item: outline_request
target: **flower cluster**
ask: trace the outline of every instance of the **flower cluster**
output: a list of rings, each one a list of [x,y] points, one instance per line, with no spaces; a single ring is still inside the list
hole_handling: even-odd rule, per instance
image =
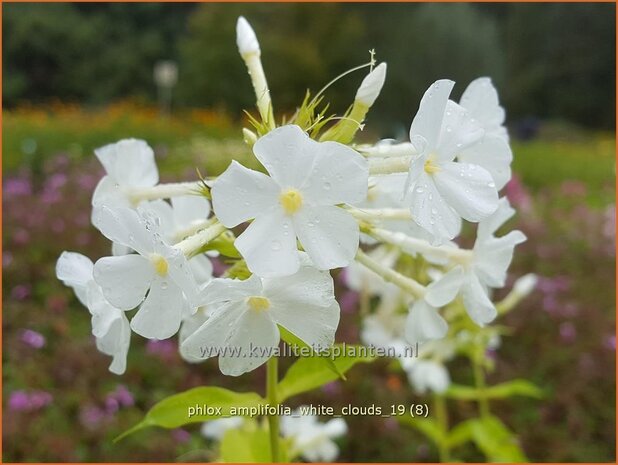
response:
[[[424,94],[410,127],[409,141],[358,145],[352,141],[385,82],[387,66],[373,61],[346,115],[327,119],[317,109],[322,93],[309,97],[287,123],[277,127],[256,35],[243,17],[237,23],[238,47],[255,87],[259,117],[251,118],[253,129],[244,128],[243,137],[264,170],[255,171],[233,161],[219,177],[161,185],[153,151],[144,140],[125,139],[94,151],[107,173],[99,182],[92,199],[91,223],[111,242],[111,253],[95,262],[75,252],[64,252],[57,262],[57,276],[74,291],[92,315],[92,331],[100,351],[113,357],[110,371],[124,373],[132,333],[157,341],[179,334],[181,355],[191,363],[218,356],[221,372],[235,377],[256,368],[270,358],[285,330],[309,346],[325,349],[334,343],[340,312],[330,271],[348,266],[359,290],[380,295],[382,308],[364,319],[364,338],[368,343],[406,345],[441,339],[448,333],[450,320],[444,309],[462,307],[476,325],[488,325],[497,315],[491,291],[504,286],[515,246],[526,239],[519,230],[497,236],[498,229],[515,213],[500,191],[511,177],[512,155],[497,92],[489,78],[478,78],[467,87],[458,103],[449,98],[455,82],[439,79]],[[430,344],[423,347],[424,358],[405,368],[418,389],[444,390],[449,374],[438,374],[434,365],[449,358],[452,350]],[[476,243],[469,251],[453,241],[462,232],[463,220],[476,225]],[[225,254],[234,264],[223,277],[214,277],[209,253]],[[389,334],[388,327],[404,330],[399,334]]]

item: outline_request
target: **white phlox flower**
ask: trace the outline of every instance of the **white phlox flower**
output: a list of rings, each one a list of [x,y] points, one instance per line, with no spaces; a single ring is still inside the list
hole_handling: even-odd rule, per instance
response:
[[[482,77],[471,82],[464,92],[460,100],[460,105],[468,111],[470,115],[483,127],[485,133],[483,138],[477,143],[467,148],[458,154],[458,161],[475,164],[485,168],[492,176],[499,191],[511,179],[511,170],[510,165],[513,158],[509,143],[508,134],[503,124],[505,117],[504,109],[500,106],[497,92],[489,77]]]
[[[235,245],[252,272],[263,277],[285,276],[297,272],[300,263],[296,242],[297,238],[317,268],[323,270],[346,266],[351,262],[358,248],[359,227],[355,219],[337,204],[361,202],[367,195],[368,170],[366,160],[351,148],[335,142],[315,142],[295,124],[275,129],[259,139],[253,147],[254,154],[271,176],[248,169],[235,162],[214,182],[212,189],[213,208],[220,222],[228,228],[254,219],[244,232],[236,239]]]
[[[141,306],[131,321],[131,329],[144,337],[152,339],[167,339],[178,331],[183,314],[187,312],[194,313],[197,288],[197,284],[187,260],[182,251],[167,244],[158,231],[159,218],[153,216],[151,211],[144,212],[125,208],[111,209],[105,206],[94,210],[94,224],[108,239],[134,250],[137,254],[101,258],[94,265],[94,279],[99,284],[106,299],[113,305],[125,311]]]
[[[92,333],[95,337],[98,350],[103,353],[113,357],[109,370],[116,374],[123,374],[126,369],[126,359],[130,344],[131,331],[128,319],[123,311],[111,305],[104,297],[100,287],[93,279],[93,264],[90,259],[78,253],[64,251],[56,263],[56,275],[66,285],[72,288],[80,301],[88,309],[91,314]]]
[[[292,439],[292,455],[298,454],[305,460],[311,462],[331,462],[335,460],[339,453],[339,449],[337,445],[333,440],[346,434],[348,428],[346,422],[341,418],[332,419],[324,423],[319,422],[317,416],[313,415],[304,415],[300,407],[289,416],[281,416],[281,431],[284,437]]]
[[[203,436],[207,438],[220,441],[227,431],[240,428],[243,423],[243,418],[239,416],[232,416],[218,419],[203,423],[200,431]]]
[[[291,332],[311,347],[317,349],[330,347],[334,341],[334,335],[339,322],[340,308],[334,297],[334,284],[329,272],[316,270],[303,255],[302,265],[294,275],[278,278],[263,278],[253,275],[245,281],[219,278],[210,281],[201,294],[200,305],[208,305],[212,310],[207,321],[183,342],[182,349],[190,357],[203,359],[218,356],[220,369],[224,375],[238,376],[254,369],[266,362],[271,356],[275,355],[280,339],[279,325]]]
[[[477,239],[472,250],[462,264],[458,265],[449,272],[452,278],[449,282],[451,289],[461,290],[464,305],[470,317],[477,325],[482,326],[492,321],[497,315],[496,309],[488,295],[491,288],[499,288],[504,287],[508,268],[512,260],[515,246],[524,242],[526,238],[522,232],[517,230],[500,237],[495,237],[494,234],[500,226],[510,218],[514,213],[506,198],[502,198],[495,213],[479,224],[477,232]]]
[[[470,116],[466,110],[448,99],[455,82],[448,80],[438,80],[425,93],[410,129],[410,139],[417,153],[411,162],[404,192],[405,199],[415,222],[433,235],[437,242],[454,238],[460,230],[462,218],[472,222],[478,222],[493,213],[497,207],[498,196],[495,181],[487,170],[475,164],[458,162],[453,161],[462,151],[476,143],[483,137],[484,131]]]
[[[204,197],[200,195],[187,195],[183,196],[175,196],[170,199],[171,204],[162,200],[151,201],[144,207],[153,210],[154,210],[160,219],[160,231],[166,241],[173,243],[177,242],[193,232],[192,228],[198,228],[205,223],[210,213],[210,202]]]
[[[144,140],[130,139],[124,139],[115,143],[104,146],[95,150],[95,154],[105,169],[106,174],[99,182],[94,192],[92,200],[93,214],[97,207],[104,205],[111,207],[132,207],[136,206],[131,198],[132,191],[136,189],[155,186],[159,180],[159,175],[152,148]]]
[[[413,363],[407,371],[408,379],[418,394],[426,394],[428,391],[440,394],[445,392],[449,387],[451,382],[449,372],[443,364],[430,360],[418,360]]]

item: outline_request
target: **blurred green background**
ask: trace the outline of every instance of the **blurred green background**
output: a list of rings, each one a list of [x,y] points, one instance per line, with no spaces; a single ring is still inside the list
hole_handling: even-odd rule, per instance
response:
[[[155,149],[163,181],[196,178],[195,167],[212,175],[220,173],[233,158],[248,165],[256,165],[239,135],[243,109],[253,110],[252,87],[235,45],[235,21],[242,13],[257,31],[277,117],[292,113],[309,87],[315,92],[334,76],[368,60],[370,48],[389,66],[386,85],[370,114],[361,138],[404,137],[426,86],[438,78],[455,79],[457,99],[469,81],[481,75],[491,75],[500,92],[513,142],[515,178],[504,191],[520,214],[510,225],[523,230],[530,240],[517,251],[509,280],[531,271],[541,275],[539,287],[530,298],[502,322],[513,329],[499,348],[491,383],[525,376],[547,391],[547,399],[496,402],[493,408],[518,435],[529,458],[535,461],[615,461],[615,5],[611,4],[171,4],[3,4],[3,433],[3,461],[203,461],[212,458],[212,447],[195,429],[146,431],[115,445],[110,440],[138,420],[146,409],[166,395],[201,384],[261,390],[263,369],[236,380],[221,376],[214,361],[191,367],[179,361],[174,341],[147,342],[134,337],[126,375],[117,378],[107,372],[108,358],[97,353],[91,338],[88,313],[54,277],[54,262],[63,249],[79,251],[94,259],[108,253],[108,244],[89,224],[90,196],[103,171],[92,155],[93,148],[126,137],[145,138]],[[348,418],[350,433],[342,443],[342,461],[436,461],[436,453],[417,432],[375,418]],[[353,369],[347,383],[336,383],[297,401],[335,405],[364,402],[382,404],[418,401],[404,378],[385,361]],[[159,60],[173,60],[178,68],[178,80],[171,93],[171,112],[161,99],[152,72]],[[338,340],[358,341],[358,322],[352,292],[339,284],[337,291],[344,304]],[[345,110],[364,74],[360,71],[336,83],[325,95],[337,111]],[[450,406],[454,422],[474,414],[474,405],[462,402]],[[453,379],[465,383],[468,369],[456,360],[451,366]],[[483,457],[472,448],[461,452],[462,459],[477,461]]]

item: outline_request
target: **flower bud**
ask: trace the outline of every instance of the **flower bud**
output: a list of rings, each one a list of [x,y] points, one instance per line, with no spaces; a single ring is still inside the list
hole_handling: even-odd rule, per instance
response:
[[[383,62],[367,75],[362,82],[356,94],[355,100],[364,104],[368,107],[371,107],[377,98],[383,86],[386,75],[387,64]]]
[[[244,127],[242,131],[243,135],[243,139],[246,144],[251,147],[254,145],[257,140],[257,135],[252,131]]]
[[[513,290],[521,297],[525,297],[531,293],[535,288],[538,282],[538,276],[532,272],[521,277],[514,283]]]
[[[253,29],[246,19],[242,15],[238,19],[236,28],[237,36],[237,44],[241,57],[253,53],[260,54],[260,47],[255,33]]]

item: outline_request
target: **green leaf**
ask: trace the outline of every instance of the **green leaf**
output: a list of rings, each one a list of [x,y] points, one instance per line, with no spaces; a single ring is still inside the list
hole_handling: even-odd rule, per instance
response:
[[[230,408],[245,407],[255,407],[267,402],[257,394],[252,392],[246,393],[238,393],[217,387],[198,387],[166,398],[156,404],[151,408],[142,421],[116,438],[117,441],[135,432],[150,426],[157,426],[167,428],[176,428],[186,424],[206,421],[220,418],[226,416],[237,414],[237,412],[230,412]],[[214,409],[220,408],[220,413],[196,412],[190,416],[190,408],[204,407],[205,405]]]
[[[309,345],[292,333],[282,326],[278,325],[281,337],[288,345],[294,349],[301,348],[306,351],[311,349]],[[342,373],[334,362],[330,357],[318,357],[330,370],[343,380],[346,380],[344,373]],[[300,351],[301,355],[302,357],[302,351]]]
[[[543,391],[532,383],[526,380],[520,379],[511,381],[492,386],[486,387],[483,393],[478,389],[474,387],[452,384],[446,392],[445,396],[451,398],[462,400],[476,400],[484,396],[488,399],[498,399],[507,398],[513,396],[525,396],[539,399],[544,396]]]
[[[249,431],[241,429],[233,429],[227,431],[222,438],[220,446],[221,461],[228,463],[267,463],[271,461],[270,444],[268,429],[258,429]],[[282,439],[279,442],[280,462],[287,462],[287,442]]]
[[[208,243],[203,247],[200,250],[201,253],[214,250],[218,251],[222,255],[233,258],[241,258],[240,254],[234,245],[235,237],[229,230],[225,232],[213,240]]]
[[[465,421],[458,424],[450,430],[446,439],[449,448],[454,448],[462,445],[468,442],[472,439],[472,426],[469,421]],[[476,422],[476,419],[472,420]]]
[[[479,449],[480,449],[490,462],[504,462],[517,463],[526,462],[527,458],[517,442],[516,438],[510,430],[496,417],[490,416],[484,419],[479,419],[469,420],[472,439]]]
[[[412,426],[423,434],[435,444],[439,446],[441,444],[445,441],[444,435],[437,421],[430,418],[426,418],[418,417],[414,418],[407,415],[399,416],[396,418],[400,423]]]
[[[327,365],[321,356],[314,356],[310,357],[301,357],[290,367],[277,387],[280,402],[294,395],[314,389],[337,379],[338,375]],[[365,350],[362,346],[346,345],[339,344],[331,349],[331,354],[343,354],[332,358],[333,363],[339,373],[344,373],[357,363],[367,363],[373,361],[375,357],[347,355],[351,353],[361,353]]]

